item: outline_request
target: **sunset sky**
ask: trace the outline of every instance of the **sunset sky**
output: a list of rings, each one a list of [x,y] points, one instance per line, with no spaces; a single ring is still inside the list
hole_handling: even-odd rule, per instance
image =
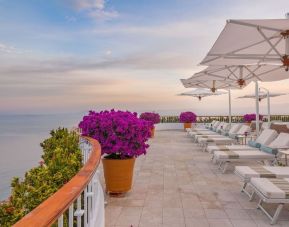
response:
[[[227,19],[245,19],[284,18],[285,13],[289,11],[289,0],[283,0],[157,0],[31,0],[0,0],[0,113],[65,113],[116,108],[137,111],[157,111],[163,114],[174,114],[186,110],[192,110],[199,114],[227,114],[227,96],[210,97],[201,101],[188,97],[180,97],[175,94],[190,90],[182,87],[179,79],[188,77],[203,68],[197,65],[205,56],[223,28]],[[254,100],[236,99],[237,96],[254,93],[254,85],[250,85],[241,91],[233,91],[233,114],[241,114],[254,111]],[[289,114],[289,95],[272,98],[272,112]],[[289,80],[264,84],[260,85],[276,92],[289,92]],[[261,105],[261,112],[266,113],[266,100]]]

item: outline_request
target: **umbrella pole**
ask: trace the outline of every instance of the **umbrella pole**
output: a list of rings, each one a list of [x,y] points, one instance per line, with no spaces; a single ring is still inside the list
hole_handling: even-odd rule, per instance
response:
[[[259,94],[258,81],[255,81],[255,88],[256,104],[256,134],[258,137],[259,133]]]
[[[268,90],[267,93],[267,99],[268,113],[268,121],[270,124],[271,119],[270,106],[270,95]]]
[[[231,91],[229,88],[228,92],[229,102],[229,124],[231,128]]]

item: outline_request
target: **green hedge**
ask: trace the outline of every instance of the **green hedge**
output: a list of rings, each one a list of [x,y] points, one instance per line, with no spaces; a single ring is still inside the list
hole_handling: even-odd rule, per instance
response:
[[[50,132],[51,137],[47,139],[42,143],[40,144],[43,149],[43,163],[27,172],[23,180],[21,180],[17,177],[14,178],[11,183],[12,189],[11,195],[8,200],[0,204],[0,226],[11,226],[49,197],[72,178],[80,169],[82,166],[82,155],[79,146],[79,136],[74,132],[70,132],[64,128],[60,128]]]

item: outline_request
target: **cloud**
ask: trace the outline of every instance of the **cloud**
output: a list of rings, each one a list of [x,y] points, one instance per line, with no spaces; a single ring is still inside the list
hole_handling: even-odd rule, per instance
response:
[[[0,53],[9,53],[7,54],[14,53],[21,53],[21,51],[17,50],[15,47],[1,43],[0,44]]]
[[[76,10],[83,13],[90,18],[97,20],[110,20],[118,17],[119,15],[120,14],[116,11],[111,9],[107,9],[105,0],[73,0],[73,5]]]

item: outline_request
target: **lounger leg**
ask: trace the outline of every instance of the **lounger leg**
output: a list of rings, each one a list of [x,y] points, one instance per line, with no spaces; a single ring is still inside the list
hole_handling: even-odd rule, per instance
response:
[[[228,167],[229,163],[228,161],[224,163],[226,164],[224,165],[222,173],[224,174],[226,171]]]
[[[256,194],[254,190],[251,194],[250,196],[249,194],[249,201],[253,201],[253,199],[254,199]]]
[[[243,185],[242,190],[241,188],[241,192],[244,192],[247,185],[247,183],[246,181]]]
[[[280,203],[277,208],[275,212],[273,217],[268,213],[262,205],[263,201],[261,198],[258,204],[258,207],[257,208],[262,210],[266,215],[266,216],[270,218],[271,222],[272,225],[276,224],[279,216],[284,206],[284,204]]]
[[[257,209],[262,209],[263,211],[263,209],[262,205],[263,201],[264,200],[260,199],[257,206]]]
[[[220,161],[218,168],[219,169],[221,169],[221,167],[223,163],[223,161]]]
[[[203,150],[201,151],[205,152],[207,146],[204,142],[203,146]]]
[[[281,212],[283,208],[284,204],[279,204],[273,217],[271,222],[272,226],[274,223],[275,225]]]

